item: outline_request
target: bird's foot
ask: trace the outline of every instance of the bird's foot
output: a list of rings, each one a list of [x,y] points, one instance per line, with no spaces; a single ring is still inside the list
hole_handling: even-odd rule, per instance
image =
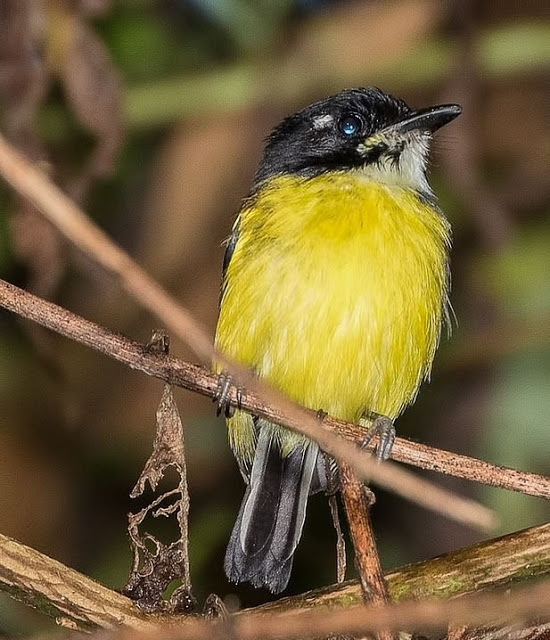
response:
[[[326,484],[325,495],[332,496],[338,493],[340,489],[340,475],[338,465],[335,459],[324,452],[321,453],[323,455],[326,473]]]
[[[374,419],[367,433],[360,444],[360,448],[366,448],[374,438],[378,436],[379,441],[376,447],[375,454],[377,460],[382,461],[387,460],[390,456],[396,436],[395,426],[390,418],[377,414],[372,414]]]
[[[224,602],[217,594],[211,593],[206,599],[203,610],[203,615],[211,620],[218,619],[225,621],[229,619],[229,612]]]
[[[222,371],[219,375],[216,390],[212,400],[217,404],[216,413],[218,416],[223,412],[226,417],[233,417],[235,410],[230,403],[230,397],[233,388],[236,388],[237,409],[241,409],[242,394],[243,392],[242,387],[235,385],[233,378],[227,371]]]
[[[322,451],[321,453],[323,457],[326,477],[326,482],[325,495],[330,496],[334,496],[340,489],[340,477],[338,465],[335,459],[331,456]],[[316,411],[316,418],[322,423],[329,414],[321,408]]]
[[[369,487],[365,485],[363,489],[368,506],[371,507],[375,504],[376,500],[375,494],[374,493]]]
[[[328,413],[322,409],[318,409],[316,412],[316,418],[321,422],[325,421],[324,420],[328,415]]]

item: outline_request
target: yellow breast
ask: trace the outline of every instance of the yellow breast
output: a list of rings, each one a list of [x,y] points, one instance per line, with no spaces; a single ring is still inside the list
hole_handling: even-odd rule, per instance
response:
[[[423,378],[428,375],[438,341],[446,302],[449,226],[445,219],[410,190],[371,182],[357,174],[337,173],[308,179],[283,176],[272,181],[242,211],[239,220],[239,237],[227,273],[216,338],[218,349],[245,364],[297,402],[314,409],[322,409],[345,420],[357,421],[367,409],[394,418],[412,401]]]

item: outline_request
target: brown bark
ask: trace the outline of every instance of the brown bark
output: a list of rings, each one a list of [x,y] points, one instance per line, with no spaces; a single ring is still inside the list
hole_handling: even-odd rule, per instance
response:
[[[76,315],[63,308],[39,298],[11,284],[0,280],[0,306],[31,320],[142,372],[170,383],[210,397],[215,395],[218,380],[216,375],[207,368],[166,355],[150,353],[145,345],[138,343]],[[426,469],[440,472],[481,483],[550,499],[550,478],[540,475],[491,464],[481,460],[409,441],[398,437],[393,445],[391,457],[395,460]],[[271,422],[279,423],[300,430],[300,420],[286,420],[278,408],[267,403],[256,393],[244,391],[240,400],[242,408]],[[364,437],[364,429],[358,425],[341,421],[327,416],[320,422],[315,412],[302,409],[299,413],[311,418],[322,431],[339,435],[354,443],[360,443]],[[369,464],[369,470],[373,483],[387,476],[387,465]],[[447,511],[457,510],[459,505],[452,499],[453,495],[446,492],[443,496],[447,502],[445,506]],[[230,401],[234,407],[237,403],[236,390],[232,390]],[[426,485],[416,488],[417,494],[426,491]],[[391,484],[403,483],[399,478]],[[487,524],[487,514],[482,521]]]
[[[355,562],[359,575],[359,582],[363,601],[367,604],[383,606],[389,602],[388,592],[379,557],[370,516],[370,510],[371,502],[366,494],[368,490],[346,463],[339,464],[340,472],[341,492],[347,517],[354,549]],[[375,636],[380,640],[392,640],[393,634],[385,630],[379,630]]]
[[[454,596],[472,594],[484,589],[513,586],[531,578],[550,574],[550,523],[493,540],[418,564],[410,565],[388,573],[385,577],[392,601],[442,599]],[[83,630],[94,628],[108,628],[120,624],[136,629],[160,619],[142,614],[129,599],[50,558],[5,536],[0,535],[0,590],[58,620],[60,624]],[[350,581],[284,599],[256,608],[257,613],[280,613],[287,614],[315,608],[328,609],[348,608],[362,603],[361,589],[357,581]]]

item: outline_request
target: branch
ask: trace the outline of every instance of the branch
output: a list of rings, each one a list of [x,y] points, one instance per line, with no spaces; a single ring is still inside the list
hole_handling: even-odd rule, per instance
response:
[[[54,618],[60,625],[80,630],[90,630],[98,627],[109,628],[122,625],[137,629],[146,627],[151,624],[129,599],[31,548],[0,534],[0,591],[4,591],[14,598]]]
[[[124,625],[133,629],[142,629],[161,619],[154,616],[146,616],[127,598],[29,547],[0,534],[0,590],[56,619],[59,624],[83,630]],[[442,598],[470,594],[489,587],[508,588],[525,580],[548,574],[550,567],[550,524],[545,524],[420,563],[403,567],[386,575],[390,596],[393,601]],[[289,618],[288,614],[311,609],[338,609],[351,607],[362,602],[360,587],[357,581],[349,581],[259,607],[252,611],[258,614],[279,613]],[[250,610],[236,614],[235,619],[248,614]]]
[[[0,305],[9,310],[44,326],[142,372],[167,382],[212,398],[216,392],[217,378],[209,369],[169,356],[151,353],[146,346],[100,326],[52,303],[43,300],[0,279]],[[474,458],[453,453],[409,441],[398,436],[392,450],[392,459],[421,468],[440,472],[481,483],[544,498],[550,498],[550,478],[540,475],[491,464]],[[297,420],[286,421],[279,410],[265,402],[254,393],[243,390],[241,404],[243,409],[270,421],[300,430],[300,425]],[[311,417],[326,432],[340,435],[354,443],[362,442],[365,431],[358,425],[327,417],[320,424],[314,411],[301,409],[299,413]],[[381,484],[388,478],[384,471],[389,467],[387,463],[368,465],[372,480]],[[234,389],[230,397],[231,405],[236,406],[237,400]],[[447,504],[450,509],[456,509],[455,502]],[[399,475],[392,485],[403,481]],[[426,487],[422,486],[417,491],[425,491]],[[354,452],[363,458],[362,452]],[[391,476],[397,470],[394,466]]]
[[[535,617],[547,615],[550,608],[550,582],[544,582],[509,594],[503,593],[477,594],[449,600],[429,601],[409,601],[384,606],[364,605],[333,610],[319,609],[301,611],[293,615],[283,614],[263,614],[251,611],[214,622],[199,618],[190,618],[176,625],[168,624],[150,631],[140,632],[123,630],[114,636],[119,640],[201,640],[205,638],[233,638],[241,640],[253,640],[323,638],[337,634],[365,635],[370,632],[412,630],[443,630],[451,623],[479,626],[488,624],[501,626],[512,621],[518,622]]]
[[[215,351],[209,337],[192,316],[83,213],[70,199],[0,136],[0,171],[6,180],[35,205],[58,230],[78,248],[115,276],[122,287],[127,291],[144,307],[154,314],[171,331],[181,339],[201,358],[209,363],[214,355],[217,362],[227,370],[241,386],[255,393],[256,398],[271,406],[277,416],[273,421],[295,430],[318,443],[322,450],[336,459],[346,461],[362,479],[368,478],[399,494],[468,524],[483,528],[491,528],[496,523],[493,513],[471,500],[453,498],[451,494],[403,471],[377,465],[355,447],[333,435],[330,430],[323,429],[314,413],[302,410],[280,393],[253,377],[248,370]]]
[[[347,517],[354,550],[355,562],[358,571],[362,597],[364,603],[379,606],[385,606],[389,601],[388,591],[383,574],[370,516],[370,508],[375,496],[357,477],[349,465],[342,463],[339,467],[339,473],[342,497]],[[395,636],[386,630],[379,630],[376,636],[377,640],[391,640]]]
[[[422,562],[404,566],[385,575],[391,600],[395,602],[411,599],[418,600],[428,600],[436,598],[447,598],[475,593],[488,588],[508,588],[524,580],[550,574],[550,522],[487,541]],[[257,607],[256,611],[289,613],[318,606],[324,606],[330,609],[358,605],[362,602],[361,587],[356,579],[344,583],[317,589],[298,596],[291,596]]]

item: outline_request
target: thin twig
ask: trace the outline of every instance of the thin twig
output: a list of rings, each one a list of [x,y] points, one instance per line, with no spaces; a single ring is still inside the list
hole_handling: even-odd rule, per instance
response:
[[[340,473],[341,491],[353,544],[356,566],[358,571],[363,600],[367,604],[385,606],[389,600],[370,517],[370,510],[371,502],[367,496],[367,489],[347,464],[343,463],[339,465]],[[376,635],[379,640],[392,640],[393,634],[386,630],[379,630]]]
[[[337,575],[337,583],[344,583],[346,572],[346,553],[345,538],[341,527],[338,510],[338,502],[336,493],[328,496],[328,502],[332,520],[336,535]]]
[[[150,353],[145,346],[82,318],[52,303],[43,300],[0,279],[0,305],[18,314],[147,374],[206,396],[213,397],[217,386],[217,377],[207,369],[170,356]],[[392,451],[393,459],[426,469],[437,471],[482,483],[550,499],[550,478],[536,474],[493,465],[483,461],[397,438]],[[244,391],[240,400],[243,409],[276,423],[300,430],[300,422],[296,420],[286,420],[278,409],[269,405],[252,392]],[[310,417],[322,432],[341,435],[354,443],[359,443],[365,437],[361,426],[327,417],[320,424],[316,412],[300,409],[298,414]],[[393,467],[387,474],[388,464],[380,465],[373,463],[363,454],[353,448],[353,452],[373,481],[388,484],[388,477],[397,474],[390,483],[402,494],[405,487],[402,476],[404,470]],[[457,505],[454,494],[446,492],[444,496],[446,510],[455,510],[455,517],[465,505]],[[440,490],[425,483],[414,488],[425,499],[426,486]],[[234,407],[238,401],[234,389],[229,400]],[[483,523],[487,523],[487,518],[482,516]],[[466,507],[472,503],[466,500]]]
[[[144,346],[86,320],[56,305],[43,300],[10,284],[0,280],[0,305],[107,355],[134,368],[173,384],[213,397],[217,386],[217,377],[203,367],[190,364],[166,355],[152,353]],[[349,430],[355,428],[356,437],[350,438],[356,442],[364,435],[360,427],[339,421],[325,419],[322,427],[315,413],[293,405],[295,414],[312,419],[322,436],[303,429],[303,420],[290,419],[274,407],[267,404],[255,394],[244,391],[240,400],[242,408],[256,415],[267,417],[270,421],[288,426],[317,440],[323,449],[332,449],[342,459],[351,460],[364,477],[368,477],[374,482],[405,497],[411,496],[418,503],[470,524],[486,526],[494,522],[490,512],[473,501],[461,498],[388,463],[381,465],[372,462],[364,453],[335,435],[340,433],[349,437]],[[544,489],[550,493],[550,480],[539,477],[534,477]],[[399,451],[402,442],[399,438],[392,450]],[[233,404],[237,401],[234,392],[232,398]],[[433,449],[434,455],[438,456],[438,450]],[[414,448],[414,443],[408,443]]]
[[[364,485],[355,475],[348,465],[343,463],[340,468],[341,491],[355,551],[355,559],[364,601],[373,604],[384,604],[388,602],[388,597],[371,523],[369,514],[371,505],[367,497]]]
[[[39,171],[0,137],[0,173],[23,195],[31,200],[68,239],[117,276],[125,289],[131,292],[134,296],[198,354],[208,360],[212,353],[212,347],[208,337],[187,312],[183,309],[169,296],[99,229],[58,189]],[[488,484],[550,497],[550,481],[542,476],[502,473],[505,469],[456,455],[455,459],[457,476],[483,482],[484,477],[489,479]],[[301,424],[302,432],[317,433],[317,440],[327,453],[332,453],[330,443],[321,443],[322,435],[314,412],[297,411],[293,404],[249,375],[240,368],[236,368],[240,382],[242,377],[246,378],[246,387],[250,392],[260,389],[264,402],[257,397],[254,407],[246,407],[259,414],[261,405],[266,409],[266,404],[276,405],[279,410],[264,416],[276,422],[282,422],[292,427],[292,422]],[[419,458],[417,466],[438,471],[438,461],[432,461],[429,455]],[[395,446],[396,460],[415,464],[414,452],[409,448],[403,457],[399,457],[399,446]],[[354,440],[362,439],[363,433],[359,426],[347,424]],[[329,426],[337,428],[338,421],[331,420]],[[348,448],[347,453],[353,458],[354,451]],[[234,392],[231,399],[235,404],[236,398]],[[280,420],[283,412],[287,420]],[[502,474],[504,484],[500,484]]]
[[[200,357],[209,362],[213,355],[233,375],[236,381],[270,405],[278,415],[273,421],[297,430],[318,443],[323,451],[339,460],[346,460],[362,478],[372,475],[373,482],[383,473],[385,486],[403,495],[405,487],[401,478],[394,477],[392,482],[392,469],[386,465],[373,475],[374,465],[354,447],[343,441],[335,438],[329,430],[322,428],[312,412],[303,411],[283,395],[253,377],[249,371],[215,351],[206,333],[190,315],[101,230],[60,190],[0,136],[0,171],[6,180],[28,199],[77,247],[117,277],[120,285],[134,296],[142,305],[153,313]],[[430,492],[422,490],[424,482],[411,476],[410,489],[416,496],[415,501],[425,501],[426,495],[451,517],[485,528],[491,528],[495,523],[494,514],[472,501],[462,500],[449,509],[450,502],[443,491],[433,486]]]

